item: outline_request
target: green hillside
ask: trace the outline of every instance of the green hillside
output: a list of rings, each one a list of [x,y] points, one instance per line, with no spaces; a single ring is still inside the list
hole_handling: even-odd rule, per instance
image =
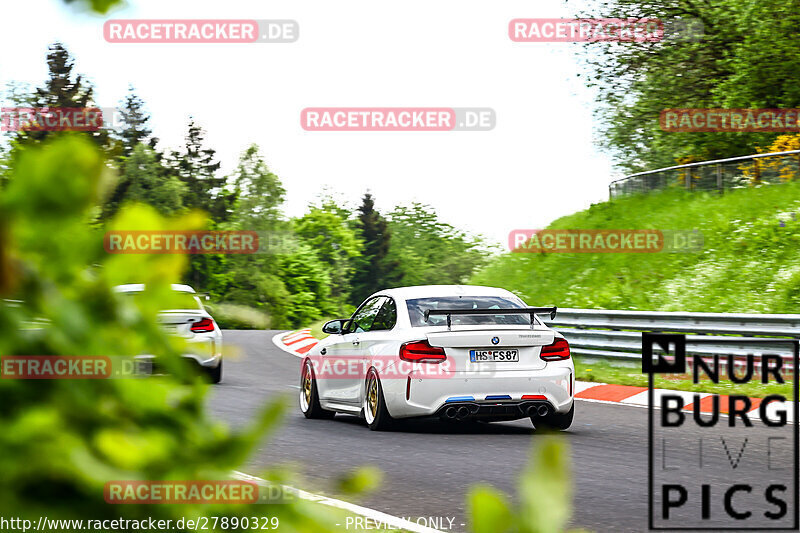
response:
[[[507,253],[473,276],[471,283],[504,287],[517,293],[532,305],[556,305],[562,307],[680,311],[791,313],[800,311],[800,184],[792,183],[734,190],[723,195],[672,190],[644,196],[629,197],[594,205],[588,209],[556,220],[548,229],[663,229],[700,230],[705,240],[703,251],[692,253]]]

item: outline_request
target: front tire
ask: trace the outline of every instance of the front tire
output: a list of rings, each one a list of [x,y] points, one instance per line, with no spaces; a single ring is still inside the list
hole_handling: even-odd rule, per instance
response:
[[[561,431],[568,429],[572,424],[574,417],[574,401],[571,409],[566,413],[562,414],[558,413],[554,413],[545,417],[531,417],[531,420],[534,426],[538,429]]]
[[[371,369],[367,375],[365,394],[363,409],[365,419],[370,430],[379,431],[390,429],[394,420],[389,414],[385,402],[382,386],[375,370]]]
[[[309,419],[331,419],[335,416],[335,412],[323,409],[320,405],[316,381],[313,373],[313,369],[310,362],[306,362],[301,373],[300,394],[300,409],[304,416]]]

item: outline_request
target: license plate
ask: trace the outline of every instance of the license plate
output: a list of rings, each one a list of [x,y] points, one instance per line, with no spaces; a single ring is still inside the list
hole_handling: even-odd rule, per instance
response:
[[[518,350],[498,349],[489,349],[485,350],[470,350],[470,362],[519,362],[519,355]]]

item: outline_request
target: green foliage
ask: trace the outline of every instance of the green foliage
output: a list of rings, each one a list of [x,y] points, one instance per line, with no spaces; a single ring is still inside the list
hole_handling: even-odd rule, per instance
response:
[[[74,72],[74,60],[61,42],[54,42],[49,48],[47,56],[48,77],[43,86],[36,89],[27,97],[17,94],[16,99],[25,101],[31,107],[39,109],[44,108],[79,108],[96,107],[93,87],[82,75]],[[15,133],[12,142],[16,150],[19,146],[41,143],[55,133],[44,130],[22,130]],[[104,128],[99,130],[83,132],[82,135],[93,140],[100,147],[110,153],[113,145],[108,132]]]
[[[285,197],[285,190],[278,177],[270,171],[260,153],[259,147],[253,143],[242,154],[232,179],[236,193],[236,199],[231,217],[232,222],[240,229],[252,231],[273,230],[279,225],[280,215],[280,207]]]
[[[410,206],[398,206],[388,215],[389,221],[388,225],[392,235],[391,248],[387,258],[398,265],[397,269],[402,275],[400,283],[404,285],[439,284],[463,284],[477,268],[485,263],[489,255],[482,240],[467,234],[440,220],[432,207],[413,202]]]
[[[102,14],[107,13],[112,7],[125,4],[124,0],[64,0],[65,3],[70,4],[76,4],[95,12]]]
[[[374,466],[363,466],[352,471],[339,478],[336,482],[336,491],[341,494],[346,495],[358,495],[370,492],[376,490],[380,485],[383,479],[383,472],[378,468]]]
[[[374,199],[370,193],[366,193],[358,210],[358,216],[357,227],[364,242],[364,252],[357,264],[353,280],[353,296],[351,300],[355,304],[359,304],[368,296],[376,291],[397,286],[400,275],[397,269],[398,265],[388,257],[391,246],[391,233],[386,220],[374,207]]]
[[[755,153],[758,146],[768,145],[778,134],[762,133],[679,133],[661,131],[658,113],[667,108],[791,108],[800,106],[800,58],[796,51],[796,28],[800,20],[800,12],[793,0],[719,0],[715,2],[695,2],[691,0],[614,0],[604,4],[602,16],[626,18],[657,18],[668,23],[679,19],[700,21],[704,27],[704,35],[700,41],[672,40],[651,43],[595,44],[583,48],[589,84],[599,88],[597,116],[603,122],[601,138],[604,146],[615,153],[622,168],[633,171],[672,166],[679,157],[692,155],[699,159],[710,159]]]
[[[270,326],[269,316],[264,312],[254,308],[242,305],[227,303],[220,303],[206,306],[221,329],[268,329]]]
[[[144,110],[144,103],[142,99],[136,95],[132,86],[130,86],[120,112],[124,125],[119,135],[122,143],[122,156],[129,156],[138,145],[146,143],[151,136],[152,132],[148,124],[150,117]]]
[[[569,452],[567,444],[562,438],[554,436],[538,438],[529,464],[522,473],[519,480],[519,503],[513,507],[504,495],[491,487],[484,485],[475,486],[469,492],[467,500],[471,531],[475,533],[559,533],[565,531],[570,515],[571,486],[568,460]]]
[[[282,403],[266,405],[252,426],[236,433],[207,417],[204,409],[207,387],[185,370],[180,358],[182,339],[165,334],[155,321],[161,299],[169,293],[169,282],[179,280],[187,258],[177,255],[108,255],[102,248],[102,232],[87,227],[109,171],[97,149],[83,136],[60,136],[37,148],[24,148],[12,170],[12,179],[0,198],[0,353],[19,355],[101,355],[114,357],[144,353],[158,354],[169,377],[137,379],[37,380],[0,379],[0,468],[4,474],[0,489],[0,515],[24,518],[137,518],[172,519],[205,516],[279,516],[282,531],[330,531],[335,519],[306,502],[252,506],[204,505],[107,505],[103,498],[104,483],[111,480],[188,479],[226,479],[281,416]],[[113,228],[173,229],[170,224],[199,227],[204,220],[194,215],[172,223],[161,218],[152,207],[140,206],[123,209],[110,223]],[[135,301],[113,293],[110,287],[133,278],[148,285],[150,290]],[[35,320],[42,326],[32,329],[27,326]]]
[[[91,133],[79,134],[101,145],[117,174],[114,180],[110,172],[102,185],[89,223],[113,227],[109,222],[125,205],[146,204],[168,218],[190,214],[196,229],[258,231],[265,241],[274,236],[300,246],[266,250],[256,254],[230,255],[191,255],[182,281],[214,296],[216,300],[246,306],[269,316],[272,327],[298,327],[327,315],[345,316],[370,293],[402,284],[460,283],[482,262],[481,242],[440,221],[430,207],[416,204],[394,210],[390,222],[374,208],[373,196],[366,194],[357,215],[329,195],[309,207],[305,215],[286,221],[281,210],[286,194],[280,178],[269,169],[257,145],[250,145],[241,155],[236,169],[230,176],[220,176],[216,152],[205,144],[205,132],[191,119],[183,148],[176,150],[159,151],[143,101],[131,88],[122,104],[123,126],[109,138],[108,132],[102,132],[103,143]],[[54,43],[48,56],[50,76],[44,87],[30,94],[17,85],[11,88],[13,100],[32,105],[64,105],[75,107],[91,105],[92,89],[81,76],[73,73],[74,60],[62,45]],[[23,133],[13,146],[22,147],[45,140],[47,135],[29,138]],[[7,162],[0,164],[0,187],[8,180]],[[186,230],[177,219],[169,226],[175,230]],[[119,230],[146,230],[133,224]],[[13,161],[13,157],[0,154],[0,161]],[[398,232],[393,245],[392,232]]]
[[[557,220],[549,227],[559,229],[624,229],[637,228],[699,230],[704,237],[704,247],[701,253],[508,253],[473,277],[472,282],[505,287],[517,293],[533,305],[555,304],[561,307],[716,312],[795,313],[800,302],[800,183],[793,183],[734,190],[721,197],[716,194],[670,191],[643,196],[635,196],[594,205],[589,209]]]
[[[270,250],[266,253],[209,257],[204,270],[206,290],[225,301],[249,306],[269,315],[271,327],[285,327],[300,326],[289,317],[307,315],[292,311],[293,301],[283,277],[293,275],[291,271],[283,271],[280,266],[284,260],[277,252],[285,253],[287,250]],[[260,238],[268,240],[273,233],[288,234],[289,226],[281,217],[281,206],[284,200],[285,191],[279,177],[269,170],[257,145],[251,145],[241,155],[236,170],[228,179],[233,185],[236,197],[229,219],[219,225],[219,229],[230,230],[258,231]],[[295,284],[299,289],[305,291],[305,284]]]
[[[163,176],[162,169],[158,156],[154,150],[145,144],[138,144],[129,157],[125,158],[121,169],[124,177],[125,201],[145,203],[154,207],[163,215],[168,216],[178,214],[185,210],[184,201],[188,193],[188,186],[175,176]]]
[[[177,174],[178,178],[186,184],[188,191],[185,200],[185,205],[192,209],[201,209],[209,213],[212,219],[217,222],[226,220],[235,195],[225,189],[226,179],[216,175],[222,163],[216,160],[216,151],[205,146],[205,132],[194,120],[190,119],[185,140],[185,144],[180,150],[172,152],[167,160],[167,166]]]
[[[331,313],[330,288],[331,284],[327,268],[319,259],[314,250],[307,245],[301,243],[295,251],[280,258],[279,274],[290,294],[287,299],[285,315],[287,323],[293,325],[307,324]]]
[[[316,251],[318,259],[327,265],[331,281],[331,297],[337,312],[342,312],[349,298],[351,289],[351,280],[354,275],[357,261],[363,251],[363,243],[359,238],[356,231],[348,221],[346,213],[330,198],[326,198],[318,205],[310,205],[307,213],[293,221],[295,233],[307,244]]]

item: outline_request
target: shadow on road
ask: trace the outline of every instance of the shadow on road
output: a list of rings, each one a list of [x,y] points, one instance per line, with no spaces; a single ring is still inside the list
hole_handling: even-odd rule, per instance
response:
[[[393,428],[385,433],[437,434],[446,434],[461,435],[465,434],[480,435],[535,435],[545,434],[543,430],[537,430],[526,420],[520,420],[515,423],[501,422],[488,423],[475,421],[451,422],[443,421],[437,418],[423,418],[421,419],[403,419],[395,420]],[[360,426],[368,431],[363,420],[356,416],[338,414],[333,422],[339,424],[346,424],[350,426]],[[574,430],[565,433],[572,434]]]

